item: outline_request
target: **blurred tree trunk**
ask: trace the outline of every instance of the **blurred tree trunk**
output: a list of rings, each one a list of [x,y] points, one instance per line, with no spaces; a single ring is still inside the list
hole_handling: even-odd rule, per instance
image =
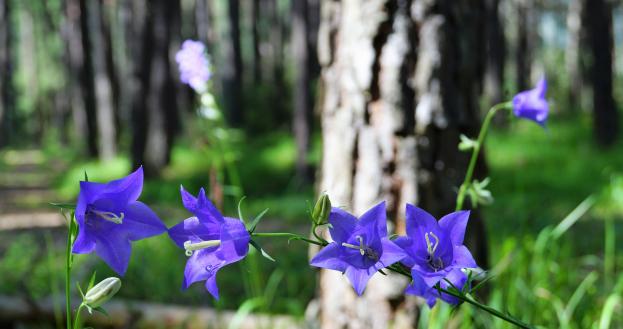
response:
[[[322,18],[319,34],[319,58],[322,68],[322,89],[320,100],[322,111],[323,156],[319,189],[328,193],[334,205],[360,215],[379,201],[386,200],[395,233],[405,233],[404,211],[406,203],[417,204],[438,217],[454,210],[457,186],[463,181],[468,155],[457,150],[460,134],[475,136],[479,127],[477,104],[485,65],[485,8],[483,0],[429,1],[352,0],[348,1],[323,0],[322,5]],[[396,328],[412,328],[415,324],[417,299],[405,297],[403,291],[407,283],[404,277],[376,275],[371,279],[363,296],[358,299],[343,274],[335,271],[320,270],[320,325],[324,328],[386,328],[391,324]],[[486,267],[486,239],[482,222],[475,213],[471,217],[467,240],[480,265]]]
[[[95,88],[93,78],[93,68],[90,44],[90,39],[87,6],[87,0],[79,0],[79,7],[80,27],[79,32],[81,40],[81,46],[78,46],[76,41],[72,41],[69,46],[80,48],[80,50],[73,49],[79,77],[80,85],[83,91],[85,116],[86,121],[88,153],[91,157],[95,157],[99,154],[98,145],[97,119],[96,110],[96,103]],[[77,33],[72,37],[78,37]]]
[[[586,0],[586,11],[588,36],[592,57],[589,68],[593,92],[593,129],[595,137],[598,143],[605,146],[611,145],[615,143],[618,135],[619,125],[617,109],[613,97],[613,29],[612,4],[607,0]]]
[[[205,43],[207,47],[210,52],[214,43],[214,32],[212,31],[212,27],[213,21],[211,4],[210,0],[197,0],[195,4],[195,18],[197,33],[199,40]]]
[[[283,18],[280,14],[279,8],[277,0],[262,0],[265,3],[267,16],[270,23],[269,28],[269,40],[271,47],[271,73],[268,79],[271,79],[272,90],[271,97],[274,108],[275,115],[271,116],[277,121],[282,123],[282,117],[286,117],[288,109],[285,105],[283,101],[286,88],[284,74],[284,43]]]
[[[311,108],[309,50],[307,39],[308,29],[308,5],[307,0],[301,0],[292,2],[292,24],[291,45],[295,75],[293,129],[297,147],[296,172],[298,179],[302,182],[307,182],[310,178],[307,158],[309,150],[311,123]]]
[[[485,93],[487,101],[487,105],[492,105],[502,102],[504,97],[504,78],[505,56],[505,42],[504,27],[500,22],[500,15],[499,0],[485,0],[486,7],[487,23],[486,29],[487,31],[487,61],[485,77]]]
[[[240,126],[243,121],[243,103],[242,80],[242,60],[240,38],[240,7],[239,0],[227,0],[229,24],[228,37],[224,38],[223,44],[226,61],[222,71],[224,88],[225,107],[229,123],[234,126]]]
[[[92,57],[92,67],[95,92],[98,139],[98,146],[100,159],[105,160],[110,160],[116,155],[116,128],[112,79],[110,73],[109,63],[107,57],[110,50],[110,41],[107,37],[109,34],[105,21],[102,1],[89,1],[86,7],[87,9],[86,13],[88,24],[88,30],[82,32],[89,34],[89,41],[90,53]]]
[[[253,67],[253,79],[255,84],[261,83],[261,67],[260,40],[259,30],[260,18],[260,0],[252,0],[251,7],[251,21],[252,35],[253,55],[253,59],[252,63]]]
[[[160,0],[147,2],[145,27],[141,52],[141,59],[140,78],[141,84],[135,105],[133,121],[138,132],[134,136],[133,147],[134,165],[143,164],[148,175],[157,175],[169,162],[171,148],[174,136],[178,128],[178,113],[176,99],[176,88],[171,66],[170,51],[170,43],[179,23],[179,16],[181,12],[179,1]]]
[[[13,70],[12,51],[14,42],[13,37],[13,31],[11,23],[11,0],[0,0],[0,147],[7,145],[10,141],[11,135],[13,131],[13,125],[12,121],[14,110]]]
[[[517,30],[515,52],[516,86],[517,90],[528,90],[531,72],[533,40],[531,40],[531,32],[533,22],[531,18],[534,8],[533,0],[516,0],[515,6],[517,22]]]
[[[582,65],[581,60],[585,43],[584,28],[583,19],[585,10],[584,5],[585,0],[571,0],[568,6],[567,16],[566,20],[567,24],[567,43],[565,55],[565,63],[568,74],[568,108],[572,111],[576,111],[582,106],[582,95],[583,75],[581,71]]]

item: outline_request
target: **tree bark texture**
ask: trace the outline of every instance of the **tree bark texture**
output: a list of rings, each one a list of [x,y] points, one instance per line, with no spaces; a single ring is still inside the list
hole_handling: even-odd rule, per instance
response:
[[[242,59],[240,37],[240,4],[239,0],[231,0],[227,2],[228,6],[229,28],[229,36],[223,40],[223,46],[225,49],[226,62],[223,68],[223,76],[225,107],[229,123],[234,126],[240,126],[243,121],[243,110],[242,75]]]
[[[319,190],[328,193],[334,206],[342,207],[358,216],[383,199],[387,201],[390,233],[405,234],[404,208],[406,203],[416,204],[437,216],[451,212],[455,206],[456,191],[464,176],[468,155],[457,150],[460,133],[475,136],[479,126],[477,102],[485,65],[485,1],[462,0],[458,1],[326,0],[322,2],[322,14],[318,47],[322,84],[320,99],[322,114],[323,152]],[[404,296],[403,291],[407,283],[403,277],[376,275],[371,279],[363,296],[358,299],[343,274],[335,271],[320,270],[320,325],[324,328],[411,328],[416,320],[418,300]],[[480,220],[472,216],[468,233],[478,244],[471,249],[481,264],[486,261],[484,229]]]
[[[589,68],[593,92],[593,129],[595,138],[600,145],[607,146],[611,145],[615,143],[618,135],[619,126],[618,115],[613,96],[613,29],[612,4],[606,0],[586,0],[587,22],[590,48],[592,57]]]
[[[533,41],[531,37],[534,24],[532,19],[533,9],[533,0],[515,0],[515,9],[517,17],[517,30],[515,50],[515,60],[516,86],[517,90],[524,90],[528,89],[531,72]]]
[[[89,43],[90,51],[92,58],[92,67],[95,92],[99,155],[101,160],[110,160],[116,155],[116,132],[115,107],[110,62],[107,57],[110,53],[110,43],[109,34],[105,20],[102,1],[97,1],[89,1],[86,6],[87,10],[88,30],[82,32],[90,34]]]
[[[11,24],[11,0],[0,0],[0,147],[8,144],[12,131],[12,119],[14,111],[14,93],[12,75],[13,77],[13,60],[11,51],[12,47],[12,36],[13,30]]]
[[[485,0],[487,21],[486,25],[487,49],[487,58],[485,78],[485,93],[488,104],[496,104],[502,102],[504,98],[504,78],[505,56],[506,51],[505,42],[504,27],[500,22],[500,11],[499,4],[500,0]]]
[[[568,90],[568,108],[571,110],[578,110],[582,103],[582,92],[583,80],[582,67],[583,49],[586,44],[585,35],[586,31],[583,21],[585,0],[570,0],[568,7],[566,20],[567,26],[567,42],[565,56],[565,65],[567,70],[569,83]]]
[[[87,7],[87,0],[79,0],[80,21],[82,58],[80,73],[80,79],[83,91],[85,115],[86,119],[88,151],[90,156],[95,157],[99,154],[98,149],[98,134],[96,108],[96,104],[95,87],[93,77],[93,62],[90,41],[89,25]]]
[[[307,40],[308,28],[308,5],[307,0],[300,0],[292,3],[292,23],[291,46],[295,74],[294,97],[293,129],[297,147],[296,172],[299,179],[304,182],[310,180],[307,159],[309,150],[311,123],[311,107],[310,80],[309,49]]]

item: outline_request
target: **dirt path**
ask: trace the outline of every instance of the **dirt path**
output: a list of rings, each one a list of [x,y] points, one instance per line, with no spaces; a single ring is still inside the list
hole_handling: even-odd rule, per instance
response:
[[[46,161],[45,156],[39,150],[12,150],[0,153],[0,231],[39,228],[59,227],[65,225],[64,220],[58,211],[49,206],[49,202],[56,201],[57,197],[51,187],[52,180],[54,173],[62,169],[59,163]]]

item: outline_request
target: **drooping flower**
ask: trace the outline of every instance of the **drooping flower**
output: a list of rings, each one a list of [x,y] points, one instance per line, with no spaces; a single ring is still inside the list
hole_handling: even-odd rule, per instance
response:
[[[223,217],[214,205],[207,198],[202,188],[196,198],[181,187],[182,201],[186,209],[195,215],[169,229],[168,234],[177,246],[186,250],[186,254],[189,258],[185,268],[183,284],[183,289],[187,289],[194,282],[206,280],[205,288],[218,300],[219,294],[216,279],[216,274],[222,267],[240,260],[246,256],[249,250],[250,235],[246,229],[243,222],[236,218]]]
[[[454,297],[444,294],[439,295],[439,291],[434,287],[439,283],[443,289],[450,286],[446,280],[450,281],[454,286],[460,289],[465,285],[467,278],[462,269],[467,268],[477,268],[476,263],[468,249],[463,244],[464,235],[469,216],[469,211],[459,211],[446,215],[438,222],[432,215],[417,207],[407,204],[406,209],[406,226],[407,236],[396,239],[395,243],[403,249],[408,256],[401,261],[404,265],[410,268],[413,279],[412,283],[405,292],[425,297],[431,307],[439,297],[450,303],[458,302]]]
[[[332,208],[329,218],[330,227],[329,231],[333,241],[321,250],[310,262],[312,266],[335,270],[345,273],[357,293],[362,294],[368,281],[376,272],[401,260],[405,255],[404,251],[387,238],[386,215],[385,201],[369,210],[358,219],[352,215],[338,208]]]
[[[547,89],[547,81],[543,76],[539,81],[534,89],[521,92],[514,96],[512,101],[514,116],[531,120],[542,126],[544,126],[548,116],[549,110],[549,106],[545,96]]]
[[[152,210],[143,203],[137,200],[142,191],[143,181],[143,169],[141,167],[134,172],[124,178],[105,183],[100,183],[80,181],[80,191],[75,212],[75,217],[79,228],[77,237],[72,248],[72,252],[78,254],[90,253],[94,251],[116,272],[120,275],[125,275],[131,252],[131,242],[160,234],[166,232],[166,227]]]
[[[179,68],[180,74],[180,79],[183,83],[187,84],[198,93],[202,93],[206,91],[207,87],[207,83],[211,76],[207,54],[205,45],[199,41],[188,40],[184,41],[180,50],[176,54],[175,58]]]

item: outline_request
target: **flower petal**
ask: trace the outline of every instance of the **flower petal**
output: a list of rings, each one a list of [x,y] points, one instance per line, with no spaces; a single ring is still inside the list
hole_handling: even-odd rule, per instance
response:
[[[96,235],[96,245],[95,250],[99,257],[100,257],[117,273],[122,276],[125,274],[130,258],[131,250],[131,246],[130,242],[124,234],[119,234],[121,231],[109,231],[105,233]]]
[[[415,265],[415,261],[413,251],[414,241],[412,238],[405,236],[401,236],[393,241],[396,245],[403,249],[406,255],[401,261],[402,264],[410,268]]]
[[[387,236],[386,217],[386,203],[387,202],[383,201],[378,204],[364,213],[359,220],[359,226],[372,226],[376,228],[378,236],[383,237]]]
[[[219,299],[219,290],[217,284],[216,278],[216,274],[210,276],[206,279],[205,286],[209,293],[217,300]]]
[[[406,204],[406,225],[407,235],[415,239],[423,239],[425,233],[430,232],[437,232],[439,229],[439,225],[434,217],[424,210],[411,204]]]
[[[96,246],[96,242],[94,237],[89,233],[84,225],[79,225],[78,234],[72,248],[72,253],[79,254],[85,254],[90,253],[94,250]]]
[[[449,214],[440,219],[439,224],[441,228],[445,231],[447,236],[451,239],[453,245],[462,245],[466,228],[470,213],[470,211],[458,211]]]
[[[373,271],[369,275],[369,269],[360,269],[350,266],[346,269],[345,273],[358,295],[362,295],[368,282],[371,277],[377,271]]]
[[[187,241],[195,242],[220,239],[220,227],[217,225],[205,225],[200,222],[197,217],[190,217],[172,227],[168,231],[169,236],[179,248],[184,248],[184,243]]]
[[[183,289],[187,289],[192,284],[196,282],[205,280],[212,276],[215,276],[217,271],[224,265],[224,261],[218,257],[215,248],[209,248],[196,251],[189,257],[185,267],[183,285]]]
[[[125,209],[123,222],[120,227],[127,232],[128,238],[133,241],[142,239],[164,233],[167,229],[166,227],[154,212],[150,208],[140,201],[131,202]]]
[[[197,199],[192,194],[188,193],[181,185],[180,190],[181,194],[183,203],[186,209],[194,214],[199,218],[201,222],[207,223],[211,222],[218,223],[223,223],[223,216],[213,204],[206,198],[205,191],[202,187],[200,190]]]
[[[329,230],[332,239],[338,243],[347,242],[355,228],[357,224],[357,220],[354,216],[347,212],[337,207],[333,207],[328,220],[331,225]]]
[[[382,238],[381,243],[382,241],[382,247],[383,249],[382,254],[378,263],[376,269],[382,269],[402,260],[403,258],[408,257],[405,251],[393,242],[386,238]]]
[[[453,251],[453,261],[452,266],[456,268],[474,268],[478,267],[470,251],[465,246],[461,245],[462,246],[454,246]]]
[[[309,264],[312,266],[334,270],[344,273],[349,265],[339,257],[343,256],[342,255],[341,250],[341,246],[334,242],[332,242],[319,251],[312,259]]]
[[[123,178],[111,181],[107,183],[100,183],[81,181],[80,184],[80,194],[84,193],[86,204],[92,203],[98,199],[113,199],[117,205],[124,205],[130,202],[137,200],[142,191],[144,177],[142,167],[139,167],[136,171]]]

